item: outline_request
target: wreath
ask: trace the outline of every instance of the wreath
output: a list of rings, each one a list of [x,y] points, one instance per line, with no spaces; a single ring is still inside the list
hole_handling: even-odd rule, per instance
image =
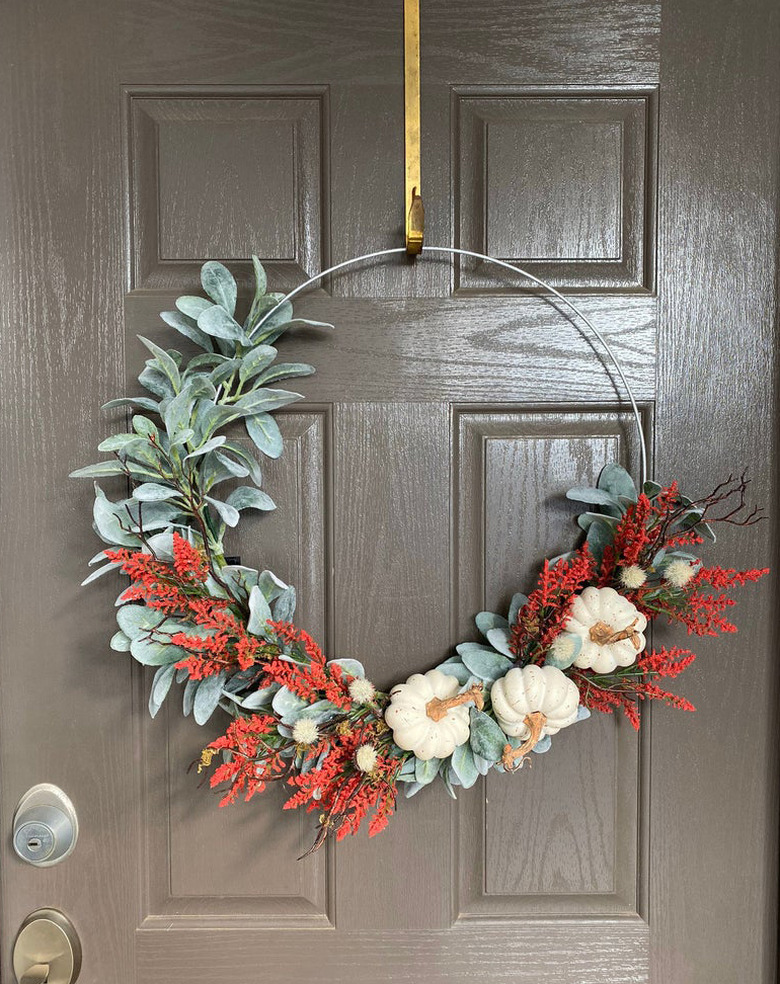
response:
[[[255,293],[243,324],[236,319],[237,284],[225,265],[207,261],[200,276],[206,297],[183,296],[161,318],[199,350],[191,357],[138,336],[151,354],[138,378],[148,395],[111,400],[103,409],[129,406],[131,429],[106,438],[98,447],[112,457],[73,472],[72,477],[97,479],[124,476],[131,495],[113,502],[95,482],[94,529],[107,546],[90,563],[103,563],[83,583],[117,570],[131,579],[119,596],[111,648],[155,668],[148,710],[154,717],[176,683],[183,686],[183,711],[203,726],[220,707],[231,719],[224,733],[203,749],[197,771],[210,770],[210,786],[225,789],[220,805],[251,798],[273,780],[291,787],[285,809],[304,807],[320,815],[314,851],[332,831],[338,839],[356,833],[365,818],[372,836],[388,825],[401,783],[410,797],[439,777],[454,798],[456,787],[470,788],[491,769],[513,773],[533,754],[547,753],[554,735],[597,712],[621,711],[637,729],[641,701],[659,701],[683,710],[695,709],[685,698],[666,691],[660,681],[677,676],[696,659],[690,650],[676,646],[647,650],[647,627],[658,618],[680,623],[693,635],[714,635],[737,630],[729,620],[730,588],[757,580],[768,571],[705,567],[695,548],[715,539],[714,524],[751,525],[762,517],[746,501],[747,477],[729,478],[702,497],[689,499],[673,484],[644,481],[639,489],[620,464],[607,464],[594,488],[571,488],[567,497],[586,506],[577,520],[584,542],[569,553],[545,562],[531,595],[514,594],[507,616],[486,612],[475,615],[482,642],[464,641],[447,660],[380,693],[356,658],[327,658],[313,638],[294,623],[296,591],[269,570],[257,571],[225,557],[224,536],[246,510],[272,511],[276,505],[262,488],[259,461],[231,436],[238,420],[261,455],[278,458],[283,440],[273,412],[302,397],[275,384],[316,371],[308,364],[277,362],[275,343],[296,324],[332,327],[294,317],[290,299],[267,291],[266,274],[254,256]],[[218,486],[249,479],[220,499]]]

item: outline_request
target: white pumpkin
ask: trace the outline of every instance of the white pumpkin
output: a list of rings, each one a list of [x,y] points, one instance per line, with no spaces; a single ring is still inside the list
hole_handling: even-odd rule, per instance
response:
[[[581,649],[574,661],[574,665],[581,668],[589,668],[598,673],[611,673],[619,666],[624,667],[633,664],[646,645],[644,633],[647,623],[646,617],[626,598],[610,587],[595,588],[591,586],[575,597],[569,617],[562,629],[580,638],[582,644]]]
[[[393,740],[399,748],[413,752],[416,757],[422,760],[447,757],[459,746],[469,740],[469,708],[463,703],[439,710],[432,717],[429,711],[429,704],[433,708],[441,702],[457,697],[460,686],[457,678],[434,669],[422,674],[413,674],[405,683],[395,686],[390,694],[390,703],[385,712],[385,719],[393,733]]]
[[[491,690],[492,711],[505,734],[527,740],[535,729],[537,741],[545,735],[554,735],[577,720],[579,701],[579,691],[574,682],[556,667],[530,665],[523,668],[512,668],[504,676],[493,683]],[[539,728],[535,728],[527,719],[534,714],[544,715],[544,721],[538,718]]]

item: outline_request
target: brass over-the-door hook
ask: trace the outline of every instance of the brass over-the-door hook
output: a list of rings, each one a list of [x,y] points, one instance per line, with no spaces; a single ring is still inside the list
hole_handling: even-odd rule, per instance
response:
[[[419,254],[422,250],[424,238],[424,209],[420,193],[421,171],[421,157],[420,150],[421,134],[420,111],[420,11],[419,0],[404,0],[404,71],[405,113],[405,246],[408,254]]]

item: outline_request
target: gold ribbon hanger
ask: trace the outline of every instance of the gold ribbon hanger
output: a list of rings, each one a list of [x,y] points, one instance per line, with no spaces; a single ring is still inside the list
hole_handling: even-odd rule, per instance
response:
[[[424,238],[424,211],[421,193],[421,169],[420,76],[420,0],[404,0],[404,84],[405,106],[405,246],[408,254],[419,254],[422,250]]]

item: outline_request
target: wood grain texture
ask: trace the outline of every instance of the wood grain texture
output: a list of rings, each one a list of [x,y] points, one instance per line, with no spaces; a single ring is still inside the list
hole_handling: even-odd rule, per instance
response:
[[[478,790],[463,795],[458,815],[442,790],[406,803],[382,839],[345,842],[328,863],[329,891],[285,868],[288,832],[268,834],[280,857],[256,896],[229,846],[222,855],[240,883],[243,896],[196,895],[209,870],[201,855],[210,840],[236,835],[244,849],[275,813],[275,804],[197,826],[191,872],[180,842],[171,908],[148,906],[137,752],[147,697],[126,660],[107,656],[114,593],[108,582],[80,591],[84,560],[94,552],[87,484],[63,485],[68,470],[90,459],[107,426],[96,407],[117,393],[140,359],[141,347],[127,340],[120,310],[133,254],[123,189],[128,155],[139,168],[155,167],[154,120],[139,121],[140,140],[130,153],[120,115],[129,90],[222,99],[234,110],[243,92],[319,99],[322,198],[301,220],[313,236],[319,221],[322,261],[400,242],[402,169],[400,7],[360,2],[91,0],[68,5],[43,0],[4,9],[0,82],[6,95],[0,132],[0,291],[0,513],[4,534],[0,637],[0,819],[7,834],[18,797],[35,781],[57,781],[74,798],[82,821],[81,842],[67,865],[38,872],[14,859],[7,835],[0,844],[2,978],[11,981],[10,943],[24,915],[39,904],[54,904],[74,918],[85,947],[84,984],[226,984],[237,979],[364,981],[367,961],[378,984],[418,981],[583,984],[645,984],[649,972],[647,914],[653,937],[653,984],[726,984],[774,980],[777,871],[777,672],[770,629],[777,593],[769,584],[743,601],[740,637],[701,647],[701,663],[681,688],[701,707],[694,719],[659,708],[652,731],[652,782],[638,787],[639,817],[651,816],[650,847],[640,837],[634,893],[608,891],[627,869],[596,834],[575,827],[562,783],[573,783],[582,815],[607,821],[606,799],[544,761],[491,794],[488,816]],[[658,396],[658,475],[705,490],[717,472],[754,462],[757,497],[771,502],[775,421],[778,90],[776,61],[778,13],[770,0],[751,6],[678,0],[660,3],[605,0],[426,0],[423,9],[423,180],[429,242],[453,238],[453,89],[561,91],[659,89],[660,222],[658,296],[591,296],[582,304],[618,347],[649,421]],[[586,341],[538,297],[450,296],[457,286],[450,261],[372,265],[329,282],[300,309],[340,325],[332,336],[300,333],[285,344],[285,358],[313,361],[321,371],[299,388],[332,418],[320,417],[328,450],[323,488],[339,503],[323,597],[305,602],[328,609],[328,651],[362,656],[382,683],[438,660],[502,580],[467,582],[475,602],[453,603],[450,403],[474,412],[613,412],[619,390]],[[127,331],[149,334],[174,294],[197,289],[196,267],[176,244],[195,225],[175,184],[175,155],[200,152],[190,133],[169,134],[164,253],[176,253],[176,277],[127,297]],[[490,533],[499,568],[529,572],[567,518],[552,504],[517,513],[522,534],[508,546]],[[246,201],[255,163],[241,159],[236,188],[215,189],[210,216],[220,248],[237,253],[252,223],[232,211]],[[565,847],[555,858],[539,835],[524,854],[509,852],[501,820],[513,808],[539,826],[557,819]],[[777,559],[775,527],[741,538],[724,535],[713,557],[748,564]],[[533,502],[547,467],[543,439],[536,460],[498,438],[492,468],[499,477],[517,465]],[[616,435],[592,427],[574,432],[576,467],[594,468]],[[637,790],[616,776],[626,758],[604,730],[591,738],[602,757],[591,778]],[[215,172],[212,159],[190,163],[189,192]],[[741,658],[739,681],[724,690],[724,674],[734,653]],[[554,481],[566,482],[566,454],[549,460]],[[301,228],[273,232],[279,253]],[[299,538],[297,564],[320,564]],[[565,766],[590,763],[584,744]],[[492,500],[500,511],[513,506],[503,491]],[[642,901],[647,870],[652,890],[649,911]],[[285,931],[285,920],[320,928]],[[266,901],[293,892],[270,913]],[[190,820],[176,815],[171,838]]]
[[[439,978],[451,984],[600,984],[638,984],[647,980],[647,927],[639,920],[614,922],[522,923],[511,928],[484,925],[469,929],[462,928],[446,933],[351,933],[345,936],[328,933],[278,933],[279,947],[270,953],[263,934],[171,932],[166,951],[161,951],[152,932],[140,931],[137,935],[139,966],[138,984],[191,984],[190,967],[197,966],[209,984],[230,984],[246,974],[246,967],[262,967],[267,980],[303,984],[312,980],[311,959],[317,959],[316,979],[324,984],[360,984],[366,980],[366,955],[372,956],[371,978],[379,984],[416,984],[431,977],[426,968],[440,967]]]
[[[449,535],[450,423],[447,405],[405,404],[342,405],[335,409],[333,442],[334,654],[361,659],[377,687],[385,687],[446,657],[449,626]],[[400,801],[397,815],[382,836],[373,841],[361,836],[343,841],[337,857],[337,927],[342,930],[443,929],[450,925],[451,848],[449,838],[452,803],[442,786],[427,791],[428,795]]]
[[[318,402],[363,403],[373,399],[396,402],[410,401],[607,402],[625,398],[625,392],[610,361],[584,327],[581,332],[563,311],[543,298],[498,297],[436,300],[335,300],[321,294],[298,301],[296,313],[335,324],[336,330],[300,329],[290,332],[282,343],[285,359],[313,363],[318,371],[314,377],[291,380],[290,389]],[[638,400],[649,401],[654,398],[655,375],[648,371],[655,359],[655,297],[577,298],[577,303],[620,354],[621,363]],[[158,311],[173,308],[173,297],[137,292],[126,298],[127,325],[128,386],[142,367],[145,351],[134,335],[141,334],[183,349],[187,342],[160,321]],[[438,267],[436,259],[423,261]]]
[[[115,128],[118,108],[112,51],[95,40],[110,35],[115,12],[104,5],[82,4],[64,13],[57,3],[11,4],[4,9],[0,64],[3,90],[2,127],[0,291],[0,400],[0,515],[3,525],[0,720],[0,811],[2,980],[12,982],[11,945],[23,917],[42,904],[66,910],[80,933],[89,962],[83,981],[114,980],[117,967],[128,978],[134,971],[133,928],[137,902],[138,843],[135,811],[131,666],[111,659],[107,645],[113,619],[111,586],[98,583],[88,602],[79,585],[84,575],[85,546],[92,545],[90,484],[67,481],[73,466],[90,460],[105,429],[94,408],[122,385],[121,291],[122,287],[121,161],[101,140]],[[78,809],[81,836],[69,864],[38,870],[17,860],[11,846],[12,813],[21,795],[35,782],[54,782],[67,791]]]
[[[656,717],[652,747],[651,904],[653,979],[670,984],[730,984],[733,980],[776,981],[778,802],[778,659],[774,625],[777,609],[777,251],[780,77],[777,53],[780,36],[780,9],[770,0],[741,9],[726,3],[708,5],[705,17],[698,3],[669,4],[664,14],[660,146],[665,165],[660,189],[659,290],[661,300],[657,464],[659,478],[678,477],[687,489],[706,491],[720,477],[749,466],[752,497],[769,509],[771,520],[749,530],[721,529],[714,557],[730,566],[774,566],[772,578],[742,596],[734,618],[740,633],[731,639],[696,641],[700,658],[683,689],[698,708],[694,723],[662,710]],[[730,680],[738,659],[739,681]]]

